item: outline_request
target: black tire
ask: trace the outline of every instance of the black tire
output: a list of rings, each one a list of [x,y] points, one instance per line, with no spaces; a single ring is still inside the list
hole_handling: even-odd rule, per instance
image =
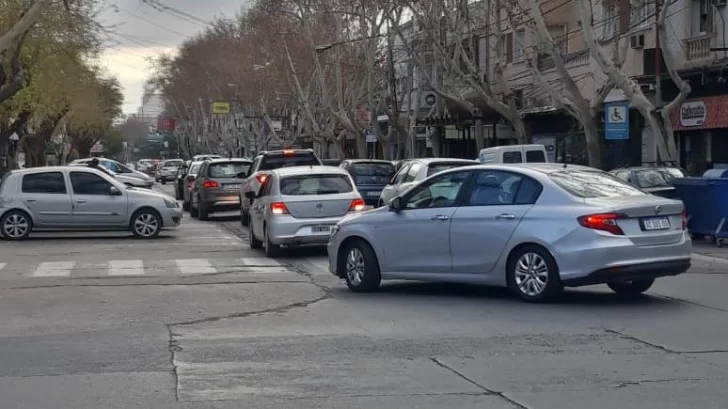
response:
[[[543,247],[536,245],[529,245],[520,248],[509,256],[506,274],[508,287],[521,299],[528,302],[542,302],[551,300],[560,294],[563,290],[563,285],[561,281],[557,264],[549,252]]]
[[[243,203],[243,199],[241,196],[241,201],[240,216],[241,224],[244,228],[249,226],[249,224],[250,217],[247,211],[246,213],[245,211],[242,204]]]
[[[198,208],[196,208],[192,202],[192,198],[190,198],[190,213],[191,217],[196,218],[200,215],[199,214]],[[199,202],[198,205],[199,207]]]
[[[375,252],[369,244],[363,240],[356,240],[347,244],[342,253],[337,270],[338,275],[342,273],[348,288],[353,292],[363,293],[377,291],[381,283],[381,272]],[[358,264],[361,268],[355,268]]]
[[[249,238],[249,244],[251,249],[259,249],[263,248],[263,242],[255,237],[253,233],[252,222],[252,220],[249,220],[247,225],[249,226],[248,234]]]
[[[209,218],[209,211],[199,197],[198,198],[198,216],[199,220],[204,221],[208,220]]]
[[[134,237],[139,238],[145,238],[145,239],[157,237],[162,229],[162,218],[154,209],[141,209],[134,213],[130,221],[130,228]]]
[[[11,210],[6,212],[0,220],[0,234],[3,239],[10,241],[18,241],[27,239],[31,233],[33,225],[32,220],[28,214],[20,210]]]
[[[161,180],[161,184],[164,185],[166,184],[166,179],[162,178]]]
[[[281,246],[271,243],[267,233],[267,229],[264,225],[263,231],[264,235],[264,244],[265,255],[270,258],[278,257],[281,253]]]
[[[628,282],[613,282],[607,283],[610,289],[620,296],[627,297],[636,297],[641,295],[649,289],[653,285],[655,280],[651,278],[652,279],[644,279],[636,280]]]
[[[186,211],[190,211],[190,202],[184,201],[183,204],[183,210]]]

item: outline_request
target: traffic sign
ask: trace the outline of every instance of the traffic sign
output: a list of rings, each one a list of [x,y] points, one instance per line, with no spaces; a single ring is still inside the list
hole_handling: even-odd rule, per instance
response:
[[[212,114],[229,114],[230,112],[230,103],[225,101],[217,101],[212,103]]]
[[[616,101],[604,104],[605,139],[610,140],[629,140],[629,101]]]

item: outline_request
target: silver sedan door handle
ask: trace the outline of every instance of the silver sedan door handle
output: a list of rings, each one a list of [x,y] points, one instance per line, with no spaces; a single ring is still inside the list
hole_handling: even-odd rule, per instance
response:
[[[32,203],[36,202],[38,200],[34,199],[28,199],[25,201]]]
[[[516,218],[515,216],[516,215],[503,213],[503,214],[498,215],[497,214],[496,219],[501,219],[512,220]]]
[[[450,217],[443,215],[435,215],[430,218],[430,219],[434,221],[445,221],[450,219]]]
[[[76,200],[76,203],[80,203],[81,204],[86,203],[86,200]]]

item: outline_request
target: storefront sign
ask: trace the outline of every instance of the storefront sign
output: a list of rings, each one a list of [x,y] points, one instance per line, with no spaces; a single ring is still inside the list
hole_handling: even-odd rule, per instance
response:
[[[674,131],[711,129],[722,128],[728,128],[728,95],[720,95],[697,99],[684,102],[678,109],[674,109],[670,114],[671,123]]]
[[[680,124],[685,127],[701,126],[705,121],[707,116],[707,108],[704,102],[700,101],[694,101],[692,102],[687,102],[682,104],[680,108],[679,119],[680,117]]]
[[[556,148],[556,138],[554,137],[548,136],[534,135],[532,139],[534,144],[539,144],[544,145],[547,155],[547,161],[551,163],[557,163]]]

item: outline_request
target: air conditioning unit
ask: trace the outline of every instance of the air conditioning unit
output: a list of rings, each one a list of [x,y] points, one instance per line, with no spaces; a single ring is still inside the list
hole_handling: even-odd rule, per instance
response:
[[[630,37],[630,47],[633,49],[642,49],[644,46],[644,34],[637,34],[639,35],[634,35]]]

